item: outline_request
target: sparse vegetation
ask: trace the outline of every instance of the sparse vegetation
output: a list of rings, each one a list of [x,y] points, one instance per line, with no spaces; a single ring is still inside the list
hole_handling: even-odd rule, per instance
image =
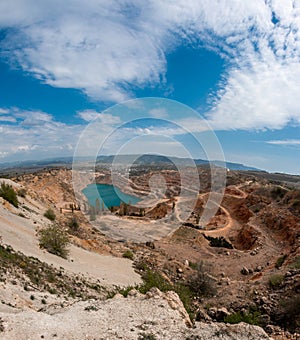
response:
[[[292,264],[291,265],[292,268],[296,269],[300,269],[300,256],[297,256],[294,260]]]
[[[2,182],[0,186],[0,196],[13,205],[14,207],[18,208],[19,203],[18,200],[17,195],[15,191],[11,185],[7,184],[4,182]]]
[[[300,295],[298,294],[293,297],[281,302],[281,305],[279,309],[278,316],[278,320],[281,325],[285,328],[290,330],[291,332],[295,332],[298,327],[299,330],[300,324]]]
[[[133,260],[134,256],[135,255],[131,252],[133,251],[127,250],[123,253],[122,257],[123,255],[123,258],[127,258],[128,259]]]
[[[96,210],[94,206],[90,205],[89,208],[89,215],[90,221],[95,221],[96,219]]]
[[[259,319],[261,315],[261,314],[259,311],[255,310],[250,310],[245,313],[239,312],[229,315],[224,318],[224,322],[226,323],[235,324],[242,322],[249,323],[247,324],[258,325],[259,327],[260,323]]]
[[[48,218],[50,221],[55,221],[56,216],[53,210],[49,208],[44,214],[44,217]]]
[[[26,189],[22,188],[18,190],[18,196],[23,197],[21,198],[25,198],[27,193]]]
[[[269,286],[273,289],[275,289],[279,287],[282,283],[284,279],[284,276],[280,274],[275,274],[269,277]]]
[[[162,275],[155,271],[149,269],[142,275],[143,281],[144,281],[142,285],[138,287],[139,291],[144,294],[150,290],[151,288],[156,287],[157,287],[160,291],[165,292],[173,289],[172,284],[167,281]]]
[[[192,320],[194,317],[194,311],[195,309],[193,303],[193,299],[194,295],[189,286],[184,283],[180,283],[173,284],[171,283],[159,273],[148,268],[142,276],[143,282],[141,285],[133,287],[134,286],[129,286],[125,288],[120,287],[115,290],[108,293],[107,298],[111,298],[117,293],[119,293],[125,297],[127,297],[130,290],[135,289],[139,291],[140,293],[145,294],[152,288],[154,287],[158,288],[161,292],[174,291],[177,293],[189,315]]]
[[[197,296],[212,296],[216,294],[216,286],[215,282],[208,273],[207,267],[204,263],[203,261],[200,261],[197,266],[196,272],[192,275],[191,276],[188,281],[188,285],[191,291]]]
[[[283,198],[284,196],[288,191],[287,189],[280,186],[278,186],[274,187],[271,191],[271,195],[273,199],[279,200]]]
[[[5,329],[4,326],[2,318],[0,318],[0,332],[4,332]]]
[[[207,236],[204,234],[203,234],[205,238],[209,241],[210,241],[209,245],[212,247],[221,247],[231,249],[233,249],[233,247],[231,243],[226,240],[223,236],[214,238],[216,237]]]
[[[139,335],[138,340],[157,340],[157,337],[152,333],[143,333]]]
[[[39,243],[40,247],[45,249],[49,252],[63,258],[67,258],[69,252],[68,247],[70,242],[68,237],[65,231],[61,229],[58,225],[55,224],[53,225],[39,231]]]
[[[104,288],[97,284],[92,283],[80,276],[70,276],[61,269],[57,269],[32,257],[28,257],[19,252],[15,252],[10,246],[4,246],[0,244],[0,277],[6,277],[7,270],[17,276],[21,273],[25,275],[22,280],[24,283],[24,289],[27,290],[29,286],[34,286],[40,291],[47,291],[52,294],[61,294],[72,297],[79,297],[84,299],[93,298],[100,295],[103,296],[105,291]],[[35,299],[35,295],[31,295],[30,299]]]
[[[80,227],[79,224],[79,223],[76,217],[75,216],[71,216],[73,217],[69,220],[68,227],[73,231],[78,231],[79,227]]]
[[[194,270],[198,269],[197,268],[197,263],[193,262],[190,261],[189,263],[189,267]]]
[[[148,266],[147,263],[146,263],[143,261],[139,261],[134,263],[136,269],[140,271],[144,271],[148,270]]]
[[[275,265],[275,266],[278,270],[283,264],[287,257],[286,253],[285,255],[279,257],[276,262]]]

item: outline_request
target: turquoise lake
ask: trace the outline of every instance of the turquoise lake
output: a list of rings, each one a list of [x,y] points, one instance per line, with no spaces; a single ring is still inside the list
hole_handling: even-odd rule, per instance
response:
[[[107,208],[113,206],[120,206],[121,202],[129,204],[135,204],[141,200],[141,199],[135,196],[129,195],[124,193],[116,187],[112,185],[106,184],[89,184],[86,188],[82,190],[83,194],[88,198],[89,204],[95,207],[97,197],[100,201],[100,206],[102,206],[102,201]]]

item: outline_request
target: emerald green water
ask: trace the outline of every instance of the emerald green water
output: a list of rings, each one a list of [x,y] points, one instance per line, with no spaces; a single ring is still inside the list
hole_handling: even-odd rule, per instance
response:
[[[86,188],[82,190],[83,194],[87,197],[89,204],[95,207],[97,198],[98,198],[100,202],[100,206],[104,205],[107,208],[114,206],[120,206],[121,202],[129,204],[135,204],[141,200],[141,199],[135,196],[129,195],[124,193],[118,188],[108,184],[89,184]]]

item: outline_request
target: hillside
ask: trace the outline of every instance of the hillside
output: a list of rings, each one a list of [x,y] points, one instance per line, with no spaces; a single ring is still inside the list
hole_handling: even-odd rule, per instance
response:
[[[77,208],[71,184],[71,170],[58,168],[43,170],[0,180],[10,184],[18,194],[19,206],[15,207],[0,197],[1,273],[1,283],[0,328],[5,339],[20,338],[52,337],[76,339],[85,337],[92,339],[145,339],[152,334],[154,339],[226,339],[267,339],[266,331],[272,339],[297,339],[299,335],[300,273],[299,231],[300,227],[300,192],[285,182],[276,183],[253,173],[233,171],[227,174],[227,185],[224,197],[216,216],[202,229],[198,229],[196,222],[203,209],[209,186],[209,177],[204,167],[199,170],[203,186],[193,213],[187,221],[167,235],[161,236],[160,219],[170,212],[175,201],[174,213],[179,220],[185,202],[179,202],[177,195],[179,183],[177,174],[170,170],[152,170],[148,172],[134,172],[131,180],[137,191],[146,192],[151,172],[159,171],[166,179],[170,197],[145,212],[144,216],[135,216],[134,207],[129,207],[127,213],[122,216],[96,215],[96,224],[89,224],[89,214]],[[67,232],[71,241],[69,258],[64,259],[39,248],[37,231],[53,223],[43,215],[48,209],[54,210],[56,223]],[[113,239],[113,233],[105,229],[101,230],[101,223],[114,223],[114,230],[122,228],[124,234],[131,235],[141,226],[157,226],[147,241],[137,235],[135,241]],[[136,286],[139,291],[133,290],[124,298],[132,288],[123,290],[115,286]],[[70,223],[75,217],[78,224],[76,228]],[[107,296],[112,297],[117,293],[115,298],[107,300]],[[156,290],[152,286],[158,287],[163,293]],[[177,293],[167,293],[170,289]]]

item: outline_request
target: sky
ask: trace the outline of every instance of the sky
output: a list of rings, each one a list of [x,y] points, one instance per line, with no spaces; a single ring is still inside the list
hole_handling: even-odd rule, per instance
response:
[[[100,122],[98,134],[105,140],[109,131],[113,131],[131,119],[126,110],[111,109],[114,105],[139,98],[157,97],[170,99],[188,106],[199,116],[199,120],[205,119],[217,137],[227,161],[242,163],[272,172],[300,173],[300,0],[255,0],[249,1],[227,0],[140,0],[136,1],[89,0],[42,0],[0,0],[0,163],[6,162],[69,156],[73,155],[79,140],[87,125],[95,119]],[[184,121],[185,113],[180,117],[174,112],[169,112],[163,104],[151,111],[153,116],[160,119],[155,123],[157,148],[162,154],[177,153],[168,147],[172,138],[182,143],[194,158],[202,157],[203,152],[189,145],[190,134],[169,129],[165,120],[177,123]],[[196,136],[205,133],[195,115],[187,126]],[[145,139],[134,144],[134,152],[145,152],[153,141]],[[135,125],[130,130],[134,136],[145,134],[146,128]],[[107,145],[103,152],[111,154],[119,150]],[[119,132],[118,143],[126,143]]]

